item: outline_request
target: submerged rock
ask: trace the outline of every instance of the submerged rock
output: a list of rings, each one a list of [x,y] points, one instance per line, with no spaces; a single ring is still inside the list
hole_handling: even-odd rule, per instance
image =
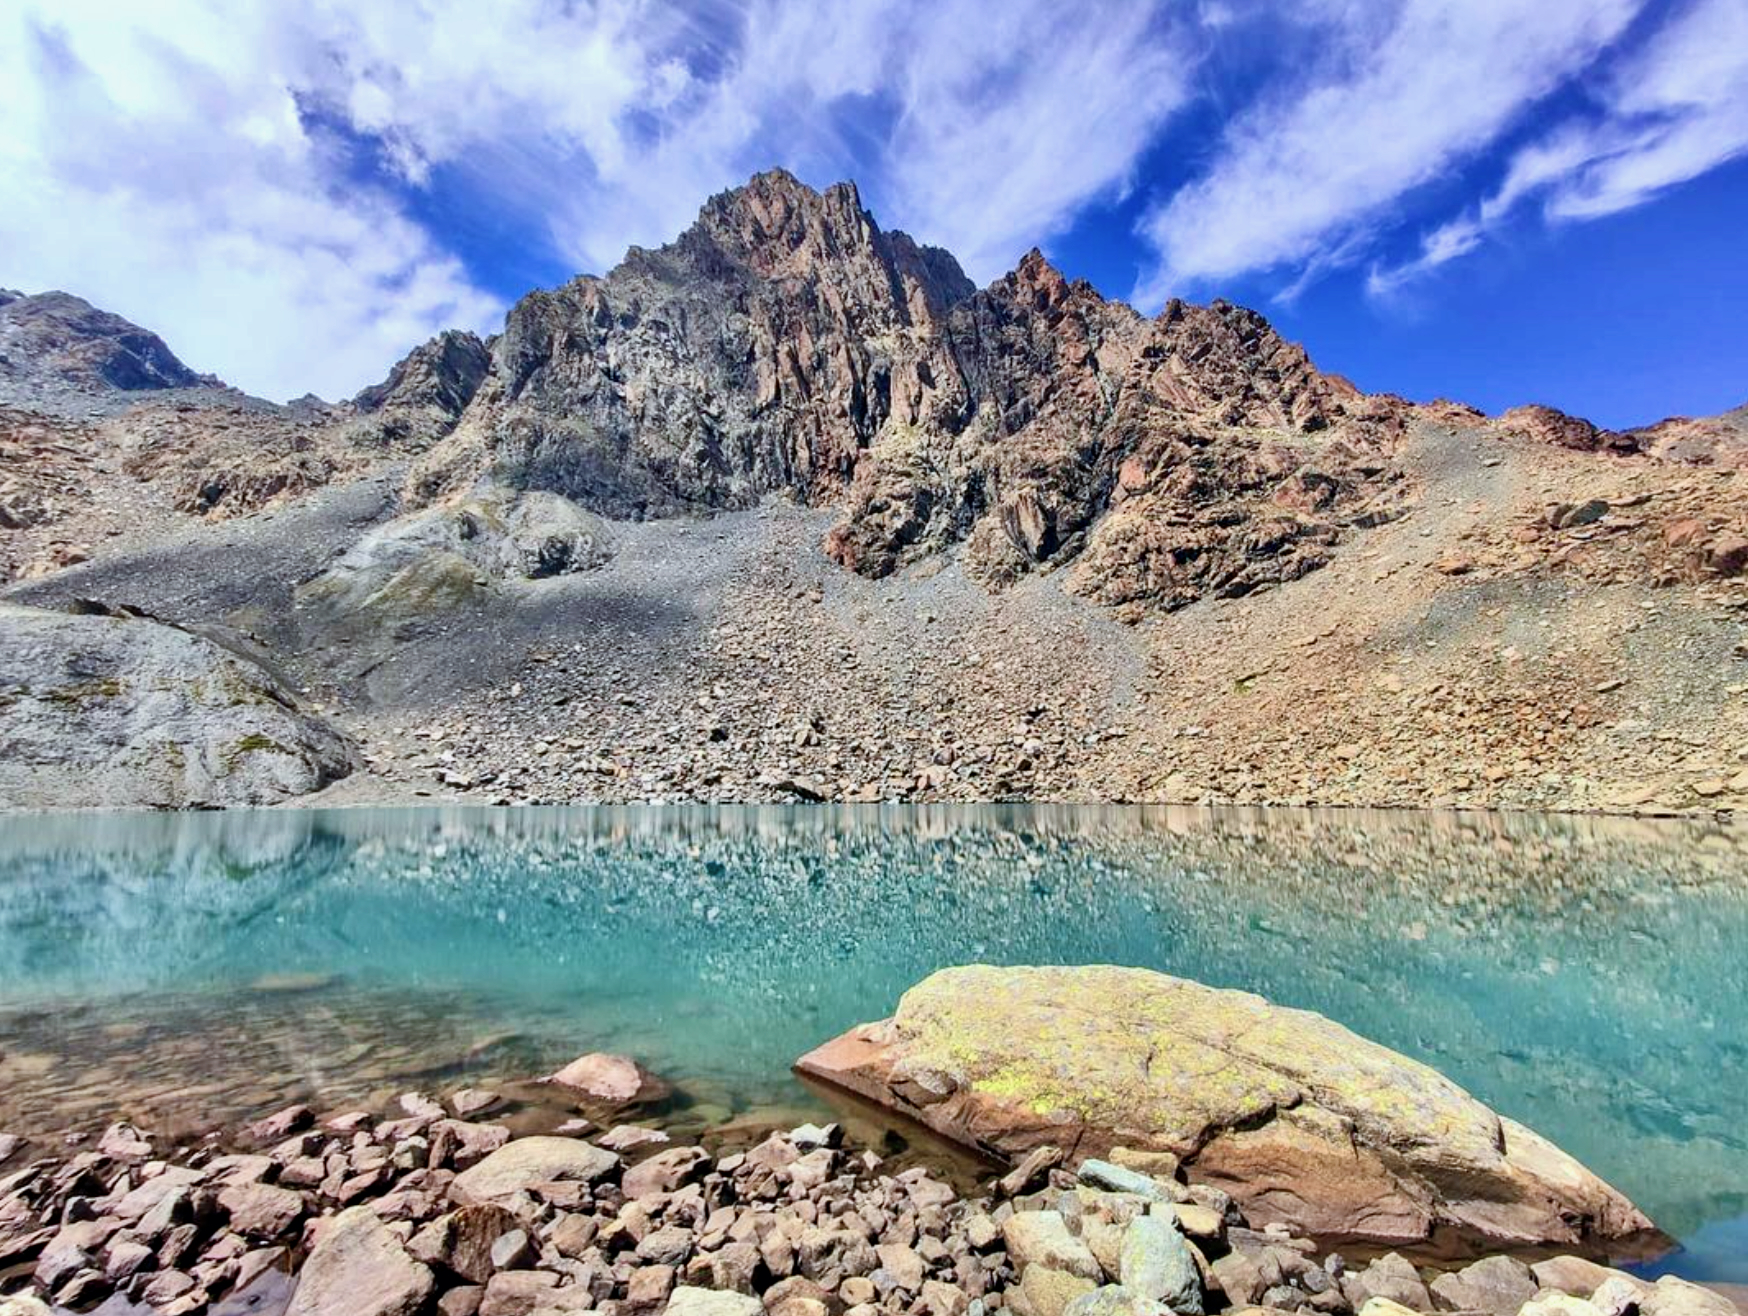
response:
[[[669,1085],[631,1058],[597,1051],[581,1056],[550,1076],[548,1081],[600,1102],[617,1105],[659,1100],[670,1093]]]
[[[1495,1113],[1436,1071],[1364,1039],[1322,1016],[1143,970],[1116,968],[999,968],[978,966],[940,971],[904,995],[894,1019],[854,1029],[801,1058],[800,1071],[853,1091],[979,1150],[1016,1157],[1045,1142],[1070,1146],[1080,1158],[1102,1154],[1119,1144],[1174,1153],[1193,1179],[1228,1191],[1257,1225],[1279,1220],[1324,1237],[1412,1243],[1440,1234],[1509,1245],[1553,1245],[1600,1253],[1661,1243],[1653,1225],[1626,1198],[1537,1134]]]

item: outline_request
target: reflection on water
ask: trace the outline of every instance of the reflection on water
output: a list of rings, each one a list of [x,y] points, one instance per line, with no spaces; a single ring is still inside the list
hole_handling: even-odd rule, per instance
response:
[[[0,831],[0,1122],[102,1116],[127,1093],[154,1113],[181,1099],[190,1119],[226,1116],[296,1089],[338,1102],[423,1074],[521,1073],[598,1046],[631,1052],[678,1080],[713,1119],[768,1103],[808,1106],[786,1071],[795,1055],[853,1022],[886,1014],[904,988],[937,966],[972,961],[1137,963],[1317,1010],[1443,1070],[1491,1103],[1563,1143],[1694,1246],[1688,1272],[1748,1280],[1737,1246],[1748,1197],[1748,832],[1710,824],[1510,816],[1074,807],[421,810],[9,818]]]

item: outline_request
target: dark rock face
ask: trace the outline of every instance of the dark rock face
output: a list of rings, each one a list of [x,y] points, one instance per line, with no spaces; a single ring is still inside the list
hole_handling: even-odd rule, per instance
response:
[[[395,365],[385,380],[360,392],[352,402],[362,421],[354,428],[376,431],[373,436],[359,435],[361,439],[400,449],[422,450],[451,431],[492,368],[489,347],[473,333],[448,330],[411,351]]]
[[[397,363],[386,380],[360,392],[354,400],[359,411],[376,412],[395,405],[432,407],[453,418],[458,417],[472,398],[491,367],[487,346],[474,334],[448,330],[410,352]]]
[[[200,376],[183,364],[159,337],[117,315],[96,308],[80,298],[59,291],[30,296],[9,292],[0,297],[0,381],[17,389],[62,387],[88,391],[116,390],[129,391],[194,387],[216,383],[209,377]]]
[[[416,471],[415,495],[430,500],[486,476],[520,488],[550,490],[610,516],[638,518],[747,505],[772,492],[847,509],[826,548],[842,565],[871,576],[963,543],[967,569],[992,586],[1078,559],[1077,589],[1110,602],[1183,603],[1211,591],[1238,593],[1318,567],[1345,524],[1394,514],[1388,455],[1407,404],[1366,398],[1345,381],[1324,375],[1255,313],[1221,302],[1205,308],[1174,302],[1154,320],[1064,278],[1034,250],[1012,274],[977,292],[947,253],[881,230],[848,183],[817,193],[778,170],[710,200],[687,233],[658,251],[633,250],[614,271],[524,298],[491,348],[491,368],[453,432]]]

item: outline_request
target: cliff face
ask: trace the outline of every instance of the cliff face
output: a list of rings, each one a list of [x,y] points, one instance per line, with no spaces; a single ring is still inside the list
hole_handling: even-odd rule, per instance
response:
[[[1351,517],[1387,515],[1389,447],[1400,426],[1400,404],[1376,402],[1316,368],[1254,313],[1221,302],[1205,308],[1175,302],[1152,321],[1059,274],[1034,250],[1007,278],[975,291],[949,254],[880,228],[847,183],[818,193],[779,171],[711,199],[687,233],[658,251],[633,250],[616,270],[523,298],[490,348],[490,367],[452,433],[415,472],[414,497],[428,502],[484,479],[557,493],[610,516],[636,518],[749,505],[772,491],[846,508],[827,550],[855,572],[880,576],[921,555],[964,543],[970,570],[995,585],[1038,567],[1084,559],[1077,587],[1113,602],[1175,602],[1303,573]]]
[[[777,489],[813,502],[828,499],[849,482],[860,455],[890,423],[940,425],[947,417],[926,412],[936,378],[956,376],[941,333],[944,316],[972,288],[950,256],[879,228],[848,184],[817,193],[776,172],[711,200],[686,235],[657,251],[634,250],[605,278],[585,277],[518,302],[492,348],[492,369],[452,440],[419,471],[417,489],[427,499],[486,474],[513,485],[560,493],[608,515],[641,518],[685,510],[742,507]]]

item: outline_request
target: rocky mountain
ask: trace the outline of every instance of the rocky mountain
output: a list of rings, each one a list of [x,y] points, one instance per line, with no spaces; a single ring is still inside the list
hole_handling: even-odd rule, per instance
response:
[[[1538,405],[1491,418],[1463,405],[1361,393],[1244,307],[1173,302],[1151,318],[1061,275],[1038,251],[980,290],[947,253],[880,227],[849,183],[817,192],[776,170],[712,199],[676,241],[518,302],[495,337],[441,333],[348,403],[275,406],[191,375],[156,337],[63,295],[4,296],[0,372],[0,577],[17,601],[48,608],[95,597],[183,624],[231,628],[311,689],[360,744],[382,790],[414,779],[495,798],[1110,797],[1697,808],[1748,797],[1731,745],[1748,743],[1748,712],[1729,696],[1748,573],[1748,411],[1614,432]]]
[[[1346,381],[1322,374],[1258,315],[1224,303],[1202,308],[1175,302],[1152,321],[1064,277],[1035,250],[1005,280],[975,291],[950,255],[881,229],[847,183],[818,193],[778,170],[711,200],[684,236],[655,252],[634,250],[616,270],[520,301],[490,349],[490,367],[451,437],[415,473],[414,496],[433,500],[482,480],[557,493],[605,515],[635,518],[746,506],[773,492],[846,509],[827,549],[843,566],[874,576],[963,542],[969,570],[993,584],[1085,556],[1077,587],[1108,602],[1183,604],[1211,589],[1236,593],[1315,568],[1344,524],[1392,516],[1387,460],[1405,404],[1365,398]],[[429,358],[454,350],[452,337],[420,350]]]
[[[114,391],[128,393],[219,385],[215,378],[199,375],[183,364],[159,337],[117,315],[97,309],[82,299],[60,291],[29,295],[0,288],[0,403],[33,405],[53,411],[76,397],[90,398]]]

